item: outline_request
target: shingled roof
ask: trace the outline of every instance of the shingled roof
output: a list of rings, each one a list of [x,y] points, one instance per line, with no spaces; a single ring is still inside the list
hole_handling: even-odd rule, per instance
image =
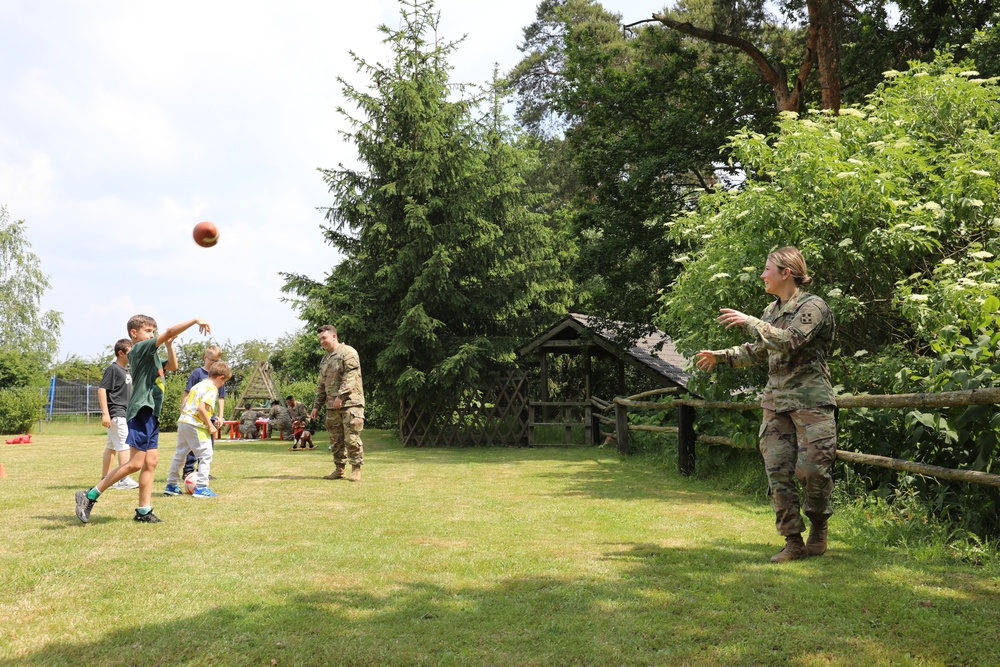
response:
[[[678,352],[671,338],[664,331],[656,330],[640,338],[628,347],[618,343],[619,336],[617,332],[637,328],[635,325],[575,313],[571,313],[563,320],[519,350],[519,354],[523,357],[542,349],[553,350],[564,348],[573,341],[596,345],[611,354],[627,361],[653,379],[667,385],[678,385],[685,388],[691,376],[686,370],[689,361]]]

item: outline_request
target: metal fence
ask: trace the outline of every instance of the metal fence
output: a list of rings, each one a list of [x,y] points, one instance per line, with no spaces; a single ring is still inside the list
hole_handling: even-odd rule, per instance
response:
[[[98,385],[65,381],[53,376],[47,389],[43,390],[45,394],[45,414],[48,421],[55,415],[102,413],[98,397]]]

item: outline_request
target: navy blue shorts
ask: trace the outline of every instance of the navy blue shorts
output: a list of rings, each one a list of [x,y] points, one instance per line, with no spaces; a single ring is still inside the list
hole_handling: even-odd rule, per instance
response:
[[[125,441],[130,447],[140,451],[147,451],[151,449],[158,449],[159,421],[153,414],[151,407],[143,407],[134,418],[128,421],[128,435]]]

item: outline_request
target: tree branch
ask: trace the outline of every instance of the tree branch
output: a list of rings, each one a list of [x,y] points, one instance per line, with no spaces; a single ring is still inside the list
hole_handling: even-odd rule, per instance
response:
[[[711,42],[732,46],[742,51],[754,62],[762,76],[774,91],[778,110],[798,110],[800,96],[797,90],[790,91],[787,74],[780,64],[772,65],[765,55],[753,44],[739,37],[697,27],[688,22],[681,22],[662,14],[653,14],[653,18],[669,28],[688,35]],[[811,33],[810,44],[814,44],[815,40]],[[801,85],[797,80],[795,89],[800,89]],[[813,50],[807,49],[807,54],[812,54]],[[800,67],[800,79],[803,71]],[[804,72],[808,77],[808,69]]]

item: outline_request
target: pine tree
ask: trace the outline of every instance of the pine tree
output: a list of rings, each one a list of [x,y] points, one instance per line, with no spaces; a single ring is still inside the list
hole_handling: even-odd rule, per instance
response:
[[[538,320],[559,311],[566,285],[560,283],[550,234],[541,215],[533,213],[520,174],[525,171],[531,154],[517,147],[495,99],[482,118],[476,116],[481,100],[460,86],[453,97],[448,60],[458,44],[437,40],[438,16],[431,1],[410,0],[403,11],[403,26],[396,31],[380,26],[395,57],[390,65],[371,64],[355,56],[359,71],[370,77],[371,87],[365,91],[341,80],[346,97],[358,107],[357,116],[340,109],[353,128],[345,136],[355,144],[363,169],[340,167],[322,172],[335,201],[327,210],[326,239],[345,256],[322,285],[301,276],[288,276],[286,290],[301,295],[304,318],[315,325],[330,320],[343,330],[342,339],[360,350],[366,379],[388,395],[439,401],[454,400],[488,368],[513,360],[516,347],[536,332]]]

